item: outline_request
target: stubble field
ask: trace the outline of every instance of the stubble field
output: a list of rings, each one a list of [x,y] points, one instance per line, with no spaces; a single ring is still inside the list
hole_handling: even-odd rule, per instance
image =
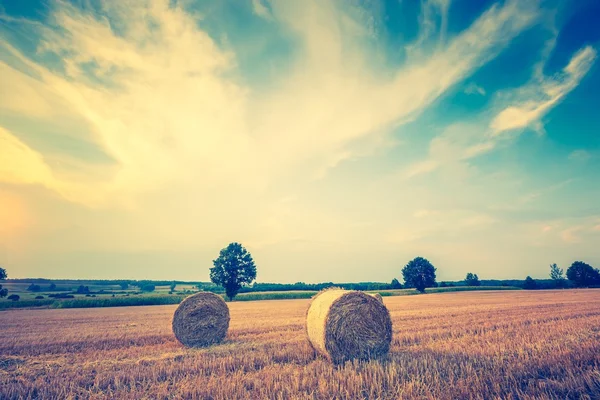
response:
[[[177,342],[171,332],[171,319],[176,306],[156,306],[90,309],[10,310],[0,312],[0,399],[22,398],[217,399],[251,398],[256,399],[339,399],[358,398],[381,399],[417,398],[454,399],[458,398],[501,399],[600,398],[600,290],[565,290],[561,291],[475,292],[432,294],[419,296],[387,297],[384,301],[391,313],[394,326],[393,346],[385,360],[349,363],[336,367],[315,354],[308,342],[304,330],[304,319],[309,300],[291,300],[230,303],[231,321],[227,342],[208,349],[186,349]]]

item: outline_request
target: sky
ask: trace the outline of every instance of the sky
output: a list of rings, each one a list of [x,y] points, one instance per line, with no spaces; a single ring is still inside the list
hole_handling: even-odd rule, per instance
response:
[[[206,1],[178,0],[0,0],[0,263],[11,277],[207,280],[212,261],[229,242],[241,242],[255,258],[259,282],[391,281],[414,256],[426,257],[437,269],[438,281],[463,279],[467,272],[477,273],[480,279],[547,278],[551,262],[566,269],[575,259],[600,267],[600,34],[598,1],[362,0],[228,0]]]

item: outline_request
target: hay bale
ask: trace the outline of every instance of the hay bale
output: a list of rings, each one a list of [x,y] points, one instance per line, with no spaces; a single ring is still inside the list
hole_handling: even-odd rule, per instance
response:
[[[174,314],[172,324],[172,328],[175,336],[183,345],[191,347],[202,347],[207,346],[221,342],[226,336],[229,325],[230,318],[228,306],[222,298],[214,293],[206,292],[201,292],[188,297],[182,301]]]
[[[379,302],[383,303],[383,298],[380,293],[372,293],[374,294],[369,294],[378,300]]]
[[[313,299],[308,309],[306,327],[309,340],[315,350],[336,364],[349,360],[374,358],[388,353],[392,337],[392,324],[389,312],[383,303],[371,295],[357,291],[349,291],[335,288],[323,291],[317,294]]]

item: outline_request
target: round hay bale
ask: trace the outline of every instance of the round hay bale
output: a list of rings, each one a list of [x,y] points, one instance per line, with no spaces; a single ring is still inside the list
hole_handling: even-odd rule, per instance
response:
[[[389,312],[383,303],[371,295],[357,291],[349,291],[341,289],[328,289],[317,294],[313,299],[308,309],[306,327],[309,340],[315,350],[336,364],[353,359],[369,359],[388,354],[392,337],[392,324]]]
[[[383,303],[383,298],[381,294],[379,293],[372,293],[374,294],[369,294],[378,300],[379,302]]]
[[[214,293],[206,292],[200,292],[184,299],[175,312],[172,323],[172,327],[175,337],[184,345],[190,347],[204,347],[221,342],[226,336],[229,325],[230,318],[228,306],[222,298]]]

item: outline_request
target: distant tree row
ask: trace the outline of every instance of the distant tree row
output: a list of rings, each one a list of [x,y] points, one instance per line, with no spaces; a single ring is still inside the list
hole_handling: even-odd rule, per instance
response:
[[[124,290],[129,288],[130,284],[135,286],[139,288],[139,290],[149,292],[154,291],[156,287],[156,283],[154,281],[144,280],[142,281],[123,281],[119,282],[119,286]],[[52,283],[45,289],[40,285],[36,283],[31,283],[27,288],[28,291],[35,292],[39,292],[43,290],[52,291],[57,291],[57,287],[55,283]],[[80,294],[88,294],[92,293],[88,285],[79,285],[75,291],[75,293]],[[173,281],[170,285],[171,291],[173,291],[176,284]],[[71,289],[67,288],[63,288],[62,291],[70,291]],[[100,292],[104,292],[103,288]]]
[[[564,269],[558,267],[555,263],[550,265],[550,279],[553,285],[543,287],[535,280],[529,276],[527,276],[522,288],[531,290],[543,288],[561,288],[574,287],[579,288],[592,287],[596,287],[600,286],[600,271],[586,263],[581,261],[574,261],[567,270],[565,279]]]
[[[596,287],[600,286],[600,271],[586,263],[581,261],[575,261],[567,270],[565,279],[564,271],[555,264],[550,265],[550,276],[552,284],[545,283],[543,286],[528,275],[524,281],[521,281],[523,288],[531,290],[542,288],[564,288],[569,286],[576,287]],[[418,257],[409,262],[402,271],[405,283],[403,287],[414,288],[423,293],[426,288],[438,286],[436,282],[436,269],[426,258]],[[477,274],[468,272],[464,280],[466,286],[481,286],[482,284]],[[440,286],[450,286],[446,282],[442,282]]]

